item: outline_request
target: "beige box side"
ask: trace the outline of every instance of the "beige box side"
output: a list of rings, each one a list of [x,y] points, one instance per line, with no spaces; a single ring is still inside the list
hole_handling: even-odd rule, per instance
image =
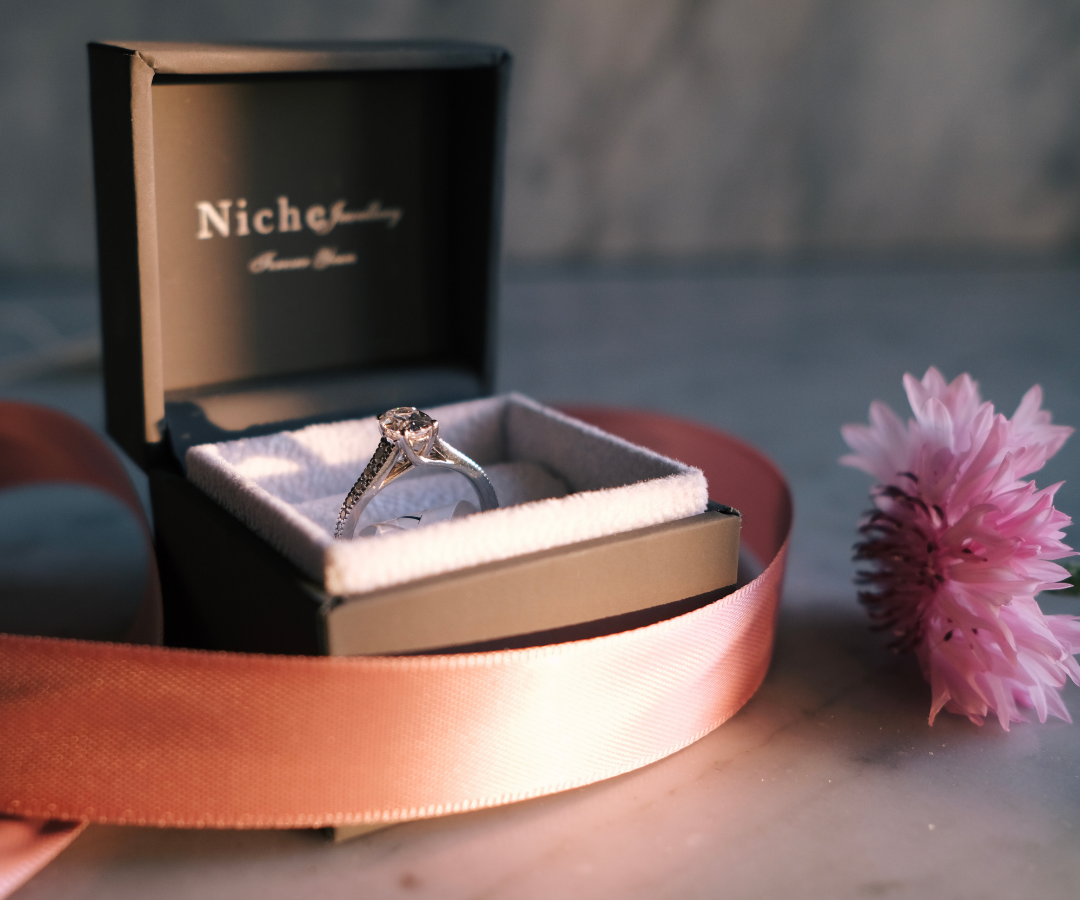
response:
[[[474,643],[566,627],[650,608],[711,592],[736,582],[741,519],[736,515],[708,512],[686,519],[503,561],[347,599],[329,611],[325,619],[329,655],[369,655],[407,653]]]

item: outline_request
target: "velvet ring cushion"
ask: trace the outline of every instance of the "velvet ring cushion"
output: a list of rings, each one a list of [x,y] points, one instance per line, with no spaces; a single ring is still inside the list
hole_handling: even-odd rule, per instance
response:
[[[447,441],[484,467],[503,508],[369,541],[334,541],[333,533],[341,502],[382,437],[375,417],[309,426],[299,430],[190,448],[186,457],[189,479],[333,594],[357,594],[484,564],[678,520],[704,512],[708,500],[706,480],[701,471],[632,444],[519,395],[511,394],[431,408]],[[371,501],[356,529],[413,512],[475,498],[470,483],[455,473],[417,471],[404,476]]]

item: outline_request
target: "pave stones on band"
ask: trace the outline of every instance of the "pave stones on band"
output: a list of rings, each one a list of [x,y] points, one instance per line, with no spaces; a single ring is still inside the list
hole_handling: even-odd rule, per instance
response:
[[[340,509],[334,536],[340,536],[345,528],[350,513],[378,475],[383,466],[396,454],[396,446],[383,437],[362,474],[350,491]]]

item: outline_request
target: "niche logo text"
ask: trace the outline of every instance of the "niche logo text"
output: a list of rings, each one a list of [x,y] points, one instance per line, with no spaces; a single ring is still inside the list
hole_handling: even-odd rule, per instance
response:
[[[372,200],[366,208],[349,210],[345,199],[339,199],[328,208],[320,204],[309,205],[302,218],[299,207],[291,205],[287,196],[278,196],[275,207],[264,207],[250,213],[246,198],[218,200],[214,202],[204,200],[196,202],[197,222],[196,239],[208,240],[218,236],[224,238],[250,236],[253,232],[262,235],[303,231],[304,224],[314,233],[324,237],[339,225],[383,222],[389,228],[395,228],[404,214],[400,208],[383,207],[380,200]]]

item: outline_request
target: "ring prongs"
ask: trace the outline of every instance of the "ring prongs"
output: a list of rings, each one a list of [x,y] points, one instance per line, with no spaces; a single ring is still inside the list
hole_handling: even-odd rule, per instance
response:
[[[424,456],[429,447],[436,443],[438,435],[438,422],[422,411],[413,407],[399,407],[389,410],[380,417],[379,423],[382,434],[386,439],[404,449],[406,444],[420,456]]]

